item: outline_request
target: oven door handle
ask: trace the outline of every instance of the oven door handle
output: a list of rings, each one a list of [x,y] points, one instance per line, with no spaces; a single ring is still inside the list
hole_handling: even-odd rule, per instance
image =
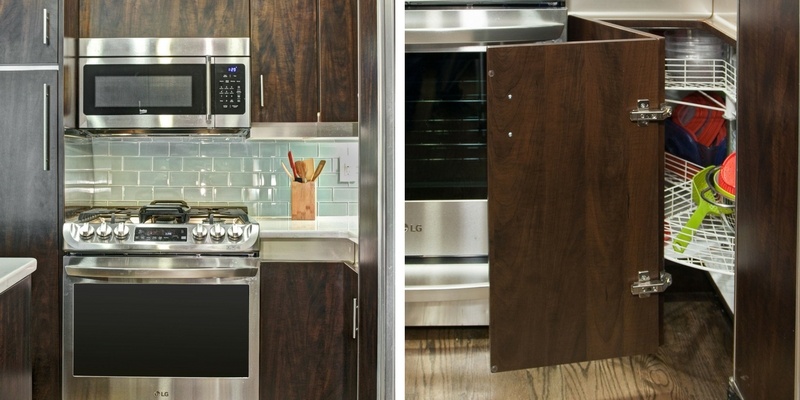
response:
[[[469,300],[488,299],[489,289],[489,282],[480,282],[478,283],[439,285],[418,285],[405,287],[405,301],[411,303],[420,302],[443,301],[454,301]]]
[[[65,266],[66,275],[71,277],[82,278],[109,279],[128,279],[133,278],[137,279],[141,278],[146,279],[220,279],[243,278],[255,277],[258,273],[258,268],[181,268],[177,269],[155,268],[116,268],[81,266]]]

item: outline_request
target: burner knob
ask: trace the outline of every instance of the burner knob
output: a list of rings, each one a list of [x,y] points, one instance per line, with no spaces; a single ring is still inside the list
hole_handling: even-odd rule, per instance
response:
[[[109,239],[112,233],[112,229],[109,225],[104,222],[102,222],[98,227],[96,231],[96,235],[102,240],[106,240]]]
[[[121,222],[114,228],[113,232],[114,236],[119,240],[123,240],[127,238],[129,235],[130,230],[129,227],[122,222]]]
[[[199,223],[192,229],[192,235],[195,240],[199,241],[203,241],[207,235],[208,235],[209,231],[203,224]]]
[[[228,229],[227,234],[228,238],[232,241],[238,241],[242,238],[243,232],[243,230],[241,226],[234,224]]]
[[[87,223],[84,224],[84,225],[79,228],[78,232],[81,239],[85,240],[89,240],[93,237],[95,232],[93,227]]]
[[[224,239],[226,233],[224,228],[218,223],[215,223],[211,228],[209,234],[211,236],[212,240],[219,241]]]

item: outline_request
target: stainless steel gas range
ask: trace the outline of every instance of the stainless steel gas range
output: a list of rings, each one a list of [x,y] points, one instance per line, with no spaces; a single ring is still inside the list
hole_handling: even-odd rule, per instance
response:
[[[87,210],[69,219],[64,225],[63,318],[63,399],[135,399],[158,398],[181,399],[252,399],[258,397],[259,279],[259,225],[250,219],[244,207],[192,207],[181,201],[157,201],[142,207],[99,208]]]

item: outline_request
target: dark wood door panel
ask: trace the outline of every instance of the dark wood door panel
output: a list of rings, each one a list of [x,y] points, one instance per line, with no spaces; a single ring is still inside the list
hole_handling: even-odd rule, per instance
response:
[[[355,340],[351,337],[352,294],[354,290],[355,274],[349,267],[340,263],[263,263],[261,268],[260,379],[260,396],[261,400],[272,399],[355,399],[355,367],[352,363],[355,356]]]
[[[319,109],[319,75],[318,68],[317,25],[318,12],[316,0],[285,1],[279,0],[260,0],[253,2],[251,12],[251,60],[253,73],[251,79],[252,83],[252,121],[257,122],[316,122]]]
[[[640,98],[659,99],[663,97],[661,43],[658,39],[496,47],[488,49],[488,148],[491,309],[492,370],[501,371],[652,352],[659,343],[659,297],[641,299],[630,294],[630,286],[637,278],[637,271],[648,271],[655,276],[661,270],[663,230],[662,194],[663,150],[663,129],[657,124],[642,128],[629,121],[628,113]]]
[[[0,36],[0,64],[58,63],[58,46],[60,45],[58,37],[60,18],[57,0],[0,0],[0,26],[3,32]],[[46,20],[44,10],[47,10],[48,17]],[[45,40],[45,31],[49,39]]]
[[[737,157],[736,237],[735,342],[734,378],[745,399],[786,399],[795,397],[796,355],[796,317],[798,242],[798,130],[799,79],[798,43],[800,28],[797,21],[800,7],[795,0],[739,0],[738,50],[739,64],[737,74],[739,135]]]
[[[319,0],[320,18],[320,32],[319,37],[320,55],[319,59],[320,81],[320,117],[322,122],[357,122],[358,116],[357,97],[358,93],[357,70],[358,59],[357,22],[357,0]]]
[[[28,277],[11,287],[0,295],[0,398],[7,399],[32,399],[31,358],[31,337],[31,312],[30,308],[31,294],[31,279]]]
[[[246,37],[250,36],[249,25],[249,0],[82,0],[80,7],[80,37],[85,38],[122,37]]]

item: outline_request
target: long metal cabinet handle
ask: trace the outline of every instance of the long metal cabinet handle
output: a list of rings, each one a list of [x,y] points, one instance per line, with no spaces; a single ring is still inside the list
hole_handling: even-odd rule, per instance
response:
[[[358,303],[357,298],[353,298],[353,307],[352,328],[352,338],[355,339],[357,338],[357,333],[358,327],[357,323],[358,313]]]
[[[263,90],[264,85],[264,81],[263,74],[261,74],[260,77],[260,107],[263,108],[264,106],[264,88]]]
[[[50,167],[49,155],[50,139],[50,89],[49,85],[45,83],[43,86],[43,136],[43,171],[49,171]]]
[[[212,119],[212,111],[211,107],[212,105],[212,92],[211,94],[212,89],[211,64],[211,57],[206,55],[206,68],[207,86],[206,84],[207,91],[206,95],[207,111],[206,120],[207,118],[207,124],[210,124]]]
[[[48,46],[50,41],[49,34],[49,14],[47,8],[43,9],[43,44],[47,46],[47,44]]]

